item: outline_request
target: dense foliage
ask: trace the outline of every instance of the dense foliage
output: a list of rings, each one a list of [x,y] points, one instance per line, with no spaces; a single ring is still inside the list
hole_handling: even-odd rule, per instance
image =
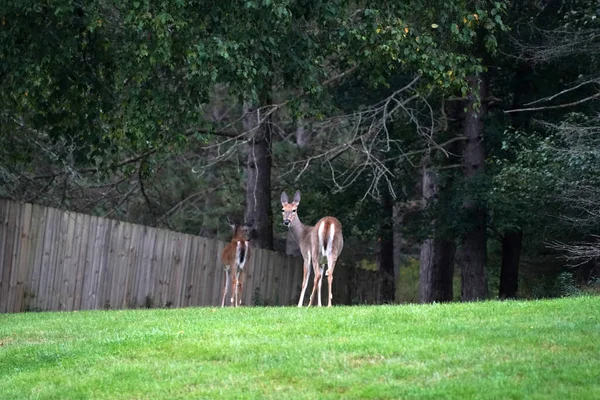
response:
[[[395,269],[426,239],[446,241],[459,270],[469,256],[461,250],[481,217],[488,233],[486,267],[490,298],[495,296],[501,270],[512,248],[520,273],[511,277],[529,287],[544,279],[552,280],[565,266],[564,253],[579,265],[579,281],[587,283],[597,274],[600,177],[598,146],[600,79],[600,11],[593,0],[535,2],[479,1],[424,2],[271,0],[221,2],[192,0],[165,2],[138,0],[125,2],[53,0],[39,2],[4,0],[0,12],[0,195],[26,201],[32,201],[204,235],[226,237],[225,215],[241,219],[250,203],[246,180],[254,166],[249,161],[258,130],[268,126],[271,208],[277,211],[280,190],[303,190],[303,221],[309,223],[328,213],[341,219],[347,239],[347,264],[383,263],[381,256],[394,245]],[[475,175],[461,162],[469,156],[465,130],[479,111],[485,162]],[[267,228],[275,232],[275,248],[283,251],[285,233],[275,213]],[[256,118],[254,128],[248,129],[249,104]],[[433,179],[431,191],[424,187],[423,174]],[[480,83],[490,89],[479,93]]]

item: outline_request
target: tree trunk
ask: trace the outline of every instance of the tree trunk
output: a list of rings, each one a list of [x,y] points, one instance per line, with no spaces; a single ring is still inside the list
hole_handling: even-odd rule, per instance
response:
[[[247,151],[247,175],[246,208],[245,218],[246,222],[253,221],[254,224],[250,233],[250,240],[253,246],[273,250],[272,212],[271,203],[271,129],[269,121],[261,121],[260,112],[244,103],[244,116],[243,123],[245,132],[251,132],[251,139],[248,144]],[[261,99],[261,104],[268,104],[268,99]]]
[[[421,247],[420,274],[420,303],[445,302],[451,302],[453,299],[453,279],[454,269],[453,260],[455,252],[455,247],[453,242],[445,239],[437,238],[427,238]]]
[[[486,245],[487,241],[486,222],[487,212],[485,206],[477,202],[471,195],[467,194],[464,205],[469,225],[462,241],[462,252],[461,279],[462,283],[461,294],[462,301],[469,301],[484,300],[487,295],[487,284],[485,267],[486,257]],[[485,153],[483,138],[483,119],[487,112],[487,106],[485,101],[481,101],[478,109],[472,107],[477,100],[475,93],[479,93],[479,100],[487,98],[487,83],[484,77],[480,79],[476,76],[469,76],[470,88],[466,105],[467,109],[464,119],[464,134],[466,138],[463,148],[463,157],[462,164],[464,177],[467,183],[473,183],[474,179],[484,173]]]
[[[515,298],[518,290],[518,276],[520,257],[522,246],[523,234],[520,229],[513,229],[504,233],[502,240],[502,260],[500,278],[499,297],[503,299],[511,298]],[[512,108],[517,108],[521,105],[525,98],[525,94],[531,92],[531,83],[526,79],[527,75],[531,73],[531,67],[525,63],[520,63],[517,68],[514,79],[513,88],[513,103]],[[529,124],[530,118],[524,113],[511,113],[512,126],[518,128],[526,128]]]
[[[381,282],[380,294],[382,303],[393,303],[395,300],[395,293],[396,289],[394,273],[394,252],[393,229],[393,202],[390,194],[387,190],[383,190],[381,198],[381,203],[383,214],[379,229],[379,241],[378,266]]]
[[[502,240],[502,258],[500,279],[499,296],[501,299],[516,298],[518,287],[518,278],[519,264],[522,245],[522,231],[518,230],[511,230],[504,233]]]
[[[453,274],[454,273],[453,262],[455,248],[453,242],[444,238],[439,237],[438,233],[434,231],[431,236],[425,240],[421,246],[420,259],[419,284],[419,298],[421,303],[442,302],[448,302],[453,300]],[[424,167],[423,172],[423,182],[422,186],[423,194],[423,198],[428,204],[436,196],[438,189],[434,172],[429,167]],[[435,230],[436,221],[434,220],[432,224]]]
[[[402,262],[402,242],[403,244],[402,230],[404,222],[404,218],[405,208],[401,204],[395,203],[393,207],[393,252],[394,274],[394,282],[398,282],[399,272],[400,266]]]

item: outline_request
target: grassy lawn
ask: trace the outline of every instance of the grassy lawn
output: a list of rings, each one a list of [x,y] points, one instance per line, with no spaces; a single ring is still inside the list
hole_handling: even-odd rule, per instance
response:
[[[227,398],[319,399],[336,398],[488,398],[588,399],[600,397],[600,297],[580,297],[545,301],[438,305],[338,307],[332,309],[262,308],[215,309],[209,308],[162,310],[100,311],[64,313],[35,313],[0,315],[0,399],[36,398],[122,398],[126,399]]]

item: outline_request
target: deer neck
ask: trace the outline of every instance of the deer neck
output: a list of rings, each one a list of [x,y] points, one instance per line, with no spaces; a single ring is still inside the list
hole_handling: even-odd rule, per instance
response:
[[[234,234],[232,240],[233,241],[245,241],[245,236],[242,227],[238,226],[237,226],[234,232]]]
[[[292,220],[289,228],[294,238],[299,245],[303,244],[303,239],[308,236],[310,231],[312,227],[304,225],[301,221],[298,215]]]

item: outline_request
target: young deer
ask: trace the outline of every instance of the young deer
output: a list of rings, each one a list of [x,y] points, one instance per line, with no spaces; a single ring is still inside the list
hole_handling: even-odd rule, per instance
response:
[[[244,267],[249,255],[249,242],[247,238],[247,231],[251,224],[246,224],[242,226],[236,224],[228,220],[233,230],[233,238],[225,247],[222,254],[221,259],[224,265],[225,281],[223,291],[221,308],[224,306],[229,284],[231,283],[232,292],[231,297],[231,302],[234,307],[241,305],[242,297],[244,275]]]
[[[332,288],[333,274],[336,262],[343,248],[343,241],[342,226],[338,219],[328,216],[321,218],[315,226],[305,226],[300,220],[297,214],[297,209],[300,202],[300,192],[296,191],[293,202],[289,204],[288,195],[284,191],[281,196],[283,224],[290,228],[292,235],[298,244],[304,260],[304,273],[301,293],[298,307],[302,307],[307,284],[310,277],[310,270],[311,262],[315,275],[313,289],[309,301],[309,306],[313,304],[314,294],[318,289],[318,305],[322,307],[321,296],[321,279],[325,263],[324,257],[328,266],[326,273],[328,278],[329,294],[328,306],[332,307]]]

